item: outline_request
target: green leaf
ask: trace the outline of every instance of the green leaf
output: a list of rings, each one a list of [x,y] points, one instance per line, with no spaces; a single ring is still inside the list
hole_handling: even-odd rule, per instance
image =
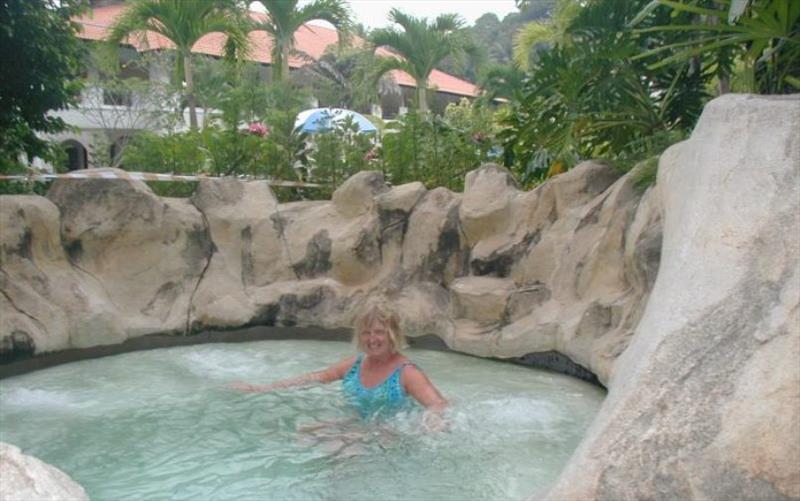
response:
[[[658,0],[660,4],[670,7],[677,11],[689,12],[706,16],[721,17],[721,12],[717,10],[698,7],[696,5],[684,4],[683,3],[670,0]]]
[[[661,5],[660,0],[653,0],[645,6],[628,24],[628,28],[632,28],[640,23],[654,11],[657,7]]]
[[[793,77],[793,76],[788,75],[784,77],[784,80],[795,88],[800,90],[800,78]]]

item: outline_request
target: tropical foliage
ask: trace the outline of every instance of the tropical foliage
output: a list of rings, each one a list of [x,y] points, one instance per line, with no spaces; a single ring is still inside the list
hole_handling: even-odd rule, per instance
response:
[[[418,110],[423,113],[428,111],[427,88],[429,75],[443,59],[464,49],[466,41],[460,29],[463,25],[463,21],[457,14],[444,14],[439,16],[430,24],[427,19],[410,16],[396,9],[392,9],[389,14],[390,21],[400,26],[402,30],[391,28],[379,29],[372,32],[371,41],[377,47],[386,47],[399,57],[386,57],[379,60],[376,74],[381,75],[392,70],[403,70],[416,81]]]
[[[478,84],[485,91],[480,99],[490,103],[499,98],[510,100],[514,98],[516,94],[522,87],[525,73],[515,65],[491,65],[482,70]]]
[[[206,0],[202,2],[189,2],[182,0],[135,0],[116,21],[107,39],[108,47],[115,52],[120,44],[131,36],[138,36],[146,44],[148,31],[156,33],[170,40],[175,46],[176,53],[175,64],[175,78],[177,82],[185,82],[185,98],[189,110],[190,128],[195,131],[198,126],[194,88],[194,73],[192,48],[199,39],[212,32],[221,32],[228,36],[225,46],[226,57],[232,59],[241,55],[247,49],[248,43],[244,17],[235,0]]]
[[[313,20],[322,20],[330,23],[339,30],[339,41],[343,44],[348,40],[352,27],[352,17],[349,9],[343,0],[315,0],[305,4],[301,7],[298,0],[258,0],[266,10],[267,16],[262,20],[256,23],[255,29],[265,31],[273,41],[271,52],[272,70],[274,81],[286,81],[289,77],[289,57],[296,54],[294,33],[306,23]]]
[[[496,130],[493,123],[491,110],[487,106],[474,105],[465,100],[460,103],[448,105],[442,117],[411,112],[387,127],[382,139],[382,145],[371,167],[383,171],[387,179],[394,184],[401,184],[413,181],[421,181],[429,188],[443,186],[458,191],[463,189],[464,175],[486,161],[495,159],[499,153],[494,147]]]
[[[320,59],[296,72],[297,78],[293,78],[293,82],[307,87],[319,101],[321,106],[339,107],[364,112],[371,112],[371,105],[379,103],[382,96],[393,94],[399,96],[401,91],[399,87],[388,75],[376,80],[375,69],[379,65],[378,57],[370,49],[358,47],[350,47],[340,50],[327,49]]]
[[[298,178],[294,167],[305,146],[304,137],[294,132],[294,117],[304,106],[307,96],[290,85],[281,83],[264,86],[254,76],[254,68],[231,68],[224,78],[224,92],[212,93],[204,88],[205,83],[199,87],[214,108],[219,109],[219,114],[210,118],[201,130],[183,132],[179,131],[160,135],[149,133],[137,135],[123,153],[122,164],[126,169],[173,173],[202,173],[214,176],[240,175],[292,180]],[[213,81],[222,78],[212,72],[205,73]],[[215,68],[213,63],[207,67]]]
[[[557,0],[554,5],[552,15],[546,18],[535,20],[522,26],[514,35],[513,57],[515,65],[521,69],[526,70],[530,69],[531,60],[535,57],[535,49],[544,46],[548,47],[556,44],[564,46],[572,43],[569,27],[573,20],[580,12],[583,6],[579,0]]]
[[[154,32],[171,40],[176,50],[164,52],[175,65],[175,87],[154,90],[143,55],[135,55],[143,66],[122,76],[103,69],[89,71],[93,96],[123,110],[133,94],[167,103],[167,116],[156,117],[158,133],[143,133],[107,163],[133,170],[268,177],[324,183],[324,190],[281,191],[282,200],[327,197],[349,175],[364,169],[381,170],[394,185],[418,180],[430,187],[461,189],[465,173],[486,161],[502,161],[530,185],[590,158],[606,159],[623,169],[633,169],[641,187],[653,182],[659,152],[688,135],[709,97],[733,89],[770,93],[796,92],[800,85],[800,2],[768,0],[519,0],[520,11],[501,20],[488,13],[470,28],[456,14],[444,15],[430,21],[392,9],[389,19],[395,27],[370,32],[353,25],[345,0],[260,0],[266,15],[248,13],[242,0],[134,0],[115,24],[107,47],[116,49],[132,37]],[[0,83],[0,149],[4,170],[21,152],[55,159],[57,154],[35,135],[60,131],[64,124],[45,113],[74,102],[81,83],[75,76],[80,45],[67,18],[77,12],[79,0],[6,0],[0,15],[0,37],[9,58],[24,57],[26,62]],[[316,96],[321,104],[365,111],[390,95],[403,99],[399,86],[386,77],[391,69],[406,71],[416,82],[416,110],[387,123],[375,120],[381,131],[373,135],[359,134],[353,124],[343,123],[328,132],[306,135],[294,130],[294,119]],[[429,112],[428,78],[436,67],[479,78],[485,95]],[[341,45],[313,61],[295,49],[295,35],[304,23],[314,19],[328,20],[339,29]],[[248,48],[247,33],[260,29],[271,35],[272,84],[265,85],[265,66],[242,62]],[[215,31],[228,35],[224,60],[195,56],[190,50],[201,37]],[[192,186],[157,185],[160,194],[187,195]],[[289,57],[308,58],[308,64],[289,75]],[[118,131],[124,127],[103,121],[110,117],[96,116],[97,128]],[[191,116],[189,132],[178,126],[187,105]],[[355,31],[362,37],[349,47],[343,46]],[[195,109],[203,108],[205,120],[200,128]],[[108,137],[118,153],[116,133]],[[514,56],[510,34],[516,30]],[[57,48],[44,38],[59,40]]]
[[[506,128],[501,134],[507,151],[507,161],[525,181],[533,181],[568,169],[582,159],[605,157],[629,167],[632,160],[650,152],[659,142],[652,139],[691,130],[707,97],[705,89],[711,76],[710,70],[693,60],[677,65],[650,67],[654,60],[637,56],[653,45],[667,45],[676,41],[675,32],[663,31],[648,33],[632,32],[627,26],[645,4],[644,0],[621,2],[614,0],[594,0],[581,9],[566,28],[569,43],[556,43],[552,49],[539,53],[524,84],[520,97],[503,114],[502,122]],[[678,22],[689,23],[690,14],[680,13],[673,17],[668,11],[661,11],[645,21],[650,26]]]
[[[84,48],[74,35],[76,28],[69,18],[81,11],[82,2],[70,0],[5,0],[0,9],[0,44],[2,48],[3,74],[0,80],[0,173],[17,171],[23,167],[17,160],[21,155],[31,159],[35,156],[53,161],[58,153],[48,142],[38,137],[36,133],[54,133],[64,130],[66,124],[60,119],[47,115],[46,111],[64,108],[76,102],[81,89],[81,83],[77,77]]]
[[[359,133],[357,125],[351,120],[345,120],[335,124],[331,130],[307,138],[308,140],[304,160],[299,167],[304,180],[324,184],[325,187],[305,195],[310,197],[328,199],[336,188],[350,176],[362,170],[368,170],[374,167],[373,163],[375,143],[377,138],[375,133],[365,134]]]
[[[669,31],[683,35],[682,39],[663,46],[654,45],[638,57],[645,58],[656,55],[667,55],[649,67],[653,69],[702,57],[710,60],[710,64],[715,65],[719,74],[724,77],[730,75],[737,60],[742,61],[745,78],[745,90],[750,92],[771,93],[797,92],[800,87],[800,2],[788,0],[739,0],[703,3],[669,0],[652,0],[631,23],[635,28],[654,15],[654,11],[672,9],[673,15],[692,14],[701,21],[683,24],[671,22],[640,29],[639,33],[657,33]]]

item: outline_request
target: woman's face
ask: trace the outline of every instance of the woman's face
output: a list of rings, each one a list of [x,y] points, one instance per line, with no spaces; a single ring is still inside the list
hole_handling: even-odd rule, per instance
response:
[[[393,352],[388,328],[383,323],[376,321],[371,324],[359,333],[359,338],[361,346],[365,354],[373,356],[383,356]]]

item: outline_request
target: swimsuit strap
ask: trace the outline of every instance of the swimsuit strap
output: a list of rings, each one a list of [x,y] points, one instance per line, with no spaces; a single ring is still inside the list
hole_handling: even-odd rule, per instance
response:
[[[402,402],[405,398],[407,394],[401,383],[402,370],[407,366],[417,366],[410,361],[406,361],[397,366],[387,380],[390,399],[395,402]]]

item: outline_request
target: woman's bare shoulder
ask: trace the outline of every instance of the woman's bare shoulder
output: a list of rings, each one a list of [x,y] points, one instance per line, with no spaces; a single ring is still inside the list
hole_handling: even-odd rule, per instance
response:
[[[402,372],[402,376],[406,381],[413,382],[419,382],[426,381],[427,377],[423,371],[414,363],[406,357],[403,357],[406,359],[401,362]]]

